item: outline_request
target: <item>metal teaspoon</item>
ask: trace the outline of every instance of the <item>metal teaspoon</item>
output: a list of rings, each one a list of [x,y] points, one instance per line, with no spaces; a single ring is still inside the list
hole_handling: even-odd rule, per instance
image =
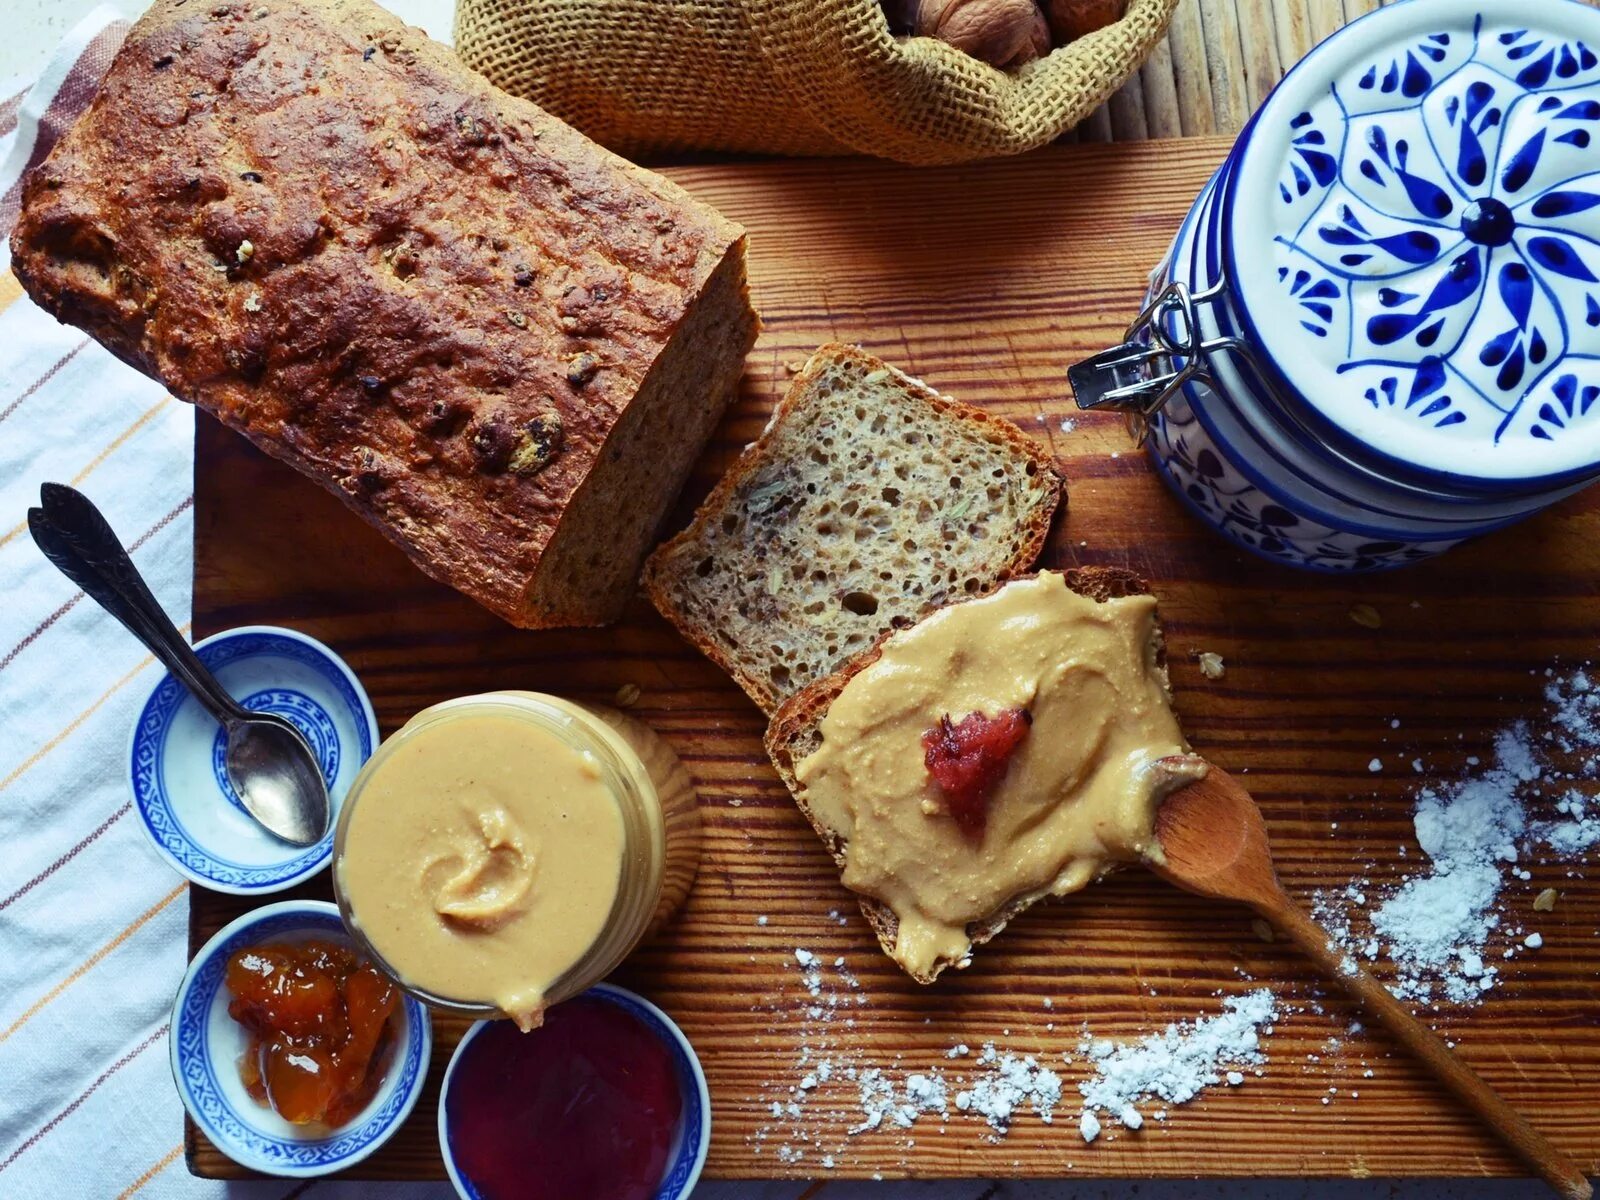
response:
[[[321,839],[329,827],[330,803],[322,773],[306,741],[292,724],[279,716],[244,709],[206,668],[158,604],[104,516],[88,498],[69,486],[47,482],[41,486],[41,506],[28,509],[28,525],[33,538],[50,562],[137,637],[227,731],[226,768],[229,781],[250,814],[268,831],[291,844],[310,845]]]

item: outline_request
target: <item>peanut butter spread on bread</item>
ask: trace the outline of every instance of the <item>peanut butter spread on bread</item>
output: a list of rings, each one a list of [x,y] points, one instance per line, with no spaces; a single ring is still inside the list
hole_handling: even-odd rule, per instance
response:
[[[807,807],[844,841],[844,884],[891,907],[899,924],[892,956],[911,974],[925,979],[938,961],[963,961],[972,947],[967,928],[1018,900],[1077,891],[1113,867],[1156,850],[1153,821],[1162,796],[1185,781],[1156,766],[1158,760],[1189,749],[1171,707],[1160,663],[1154,598],[1145,594],[1098,602],[1071,591],[1060,574],[1048,572],[1009,584],[990,597],[949,607],[886,639],[876,660],[848,681],[820,721],[821,745],[794,768]],[[954,730],[972,713],[995,719],[1021,710],[1029,723],[1026,737],[1006,740],[1003,769],[987,788],[981,832],[961,822],[933,771],[929,731]]]

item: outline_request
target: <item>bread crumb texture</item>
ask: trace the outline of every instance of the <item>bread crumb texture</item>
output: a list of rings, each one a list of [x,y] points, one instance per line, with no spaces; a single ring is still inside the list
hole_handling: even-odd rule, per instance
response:
[[[953,600],[980,595],[1028,567],[1038,554],[1059,493],[1059,481],[1046,456],[1008,423],[943,397],[859,351],[838,347],[819,351],[796,380],[768,430],[745,454],[687,531],[657,554],[646,577],[659,608],[726,667],[766,709],[869,648],[887,631],[904,627]]]

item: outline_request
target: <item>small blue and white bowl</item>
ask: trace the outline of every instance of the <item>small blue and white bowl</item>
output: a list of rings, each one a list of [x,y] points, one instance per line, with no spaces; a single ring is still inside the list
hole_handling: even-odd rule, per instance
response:
[[[250,896],[293,887],[328,865],[332,851],[334,826],[315,846],[295,846],[268,833],[249,815],[226,777],[224,730],[172,676],[166,675],[148,697],[133,730],[129,754],[132,794],[145,830],[158,852],[184,876],[213,890]],[[219,633],[196,644],[194,651],[244,708],[285,716],[306,738],[323,770],[335,819],[346,791],[378,743],[378,725],[366,691],[346,664],[323,643],[289,628],[247,626]]]
[[[243,1166],[271,1175],[298,1178],[320,1176],[352,1166],[372,1154],[404,1123],[424,1089],[432,1046],[431,1022],[426,1007],[402,994],[397,1042],[385,1079],[368,1106],[351,1122],[335,1130],[292,1125],[249,1095],[240,1079],[238,1064],[249,1035],[227,1012],[230,996],[224,981],[227,962],[234,950],[267,942],[294,943],[315,940],[350,942],[335,904],[317,901],[283,901],[254,910],[223,928],[196,955],[178,990],[171,1019],[170,1045],[173,1075],[182,1103],[203,1134],[224,1153]]]
[[[691,1044],[673,1020],[657,1006],[633,992],[609,983],[600,983],[573,998],[601,1000],[621,1008],[667,1046],[673,1060],[683,1105],[664,1177],[653,1200],[688,1200],[700,1177],[709,1151],[711,1127],[711,1103],[704,1071]],[[450,1179],[461,1200],[484,1200],[480,1193],[459,1170],[453,1154],[448,1118],[450,1090],[456,1069],[469,1045],[493,1021],[481,1020],[470,1026],[456,1047],[442,1081],[438,1106],[438,1135],[441,1154]]]

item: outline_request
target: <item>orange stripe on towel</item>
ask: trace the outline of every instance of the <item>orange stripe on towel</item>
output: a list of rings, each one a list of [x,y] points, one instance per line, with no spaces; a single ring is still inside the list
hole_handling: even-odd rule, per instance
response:
[[[23,288],[12,271],[8,270],[0,274],[0,313],[4,312],[14,302],[23,295]]]
[[[186,881],[177,886],[153,906],[144,912],[36,1002],[0,1034],[0,1043],[6,1041],[33,1017],[187,890],[189,885]]]
[[[131,670],[113,685],[65,727],[4,778],[0,780],[0,792],[4,790],[58,746],[79,727],[112,696],[148,666],[154,664],[155,658],[147,655]],[[187,633],[191,624],[187,622],[178,628],[181,633]]]
[[[172,398],[167,395],[142,414],[97,454],[70,481],[70,485],[76,487],[130,438],[150,421]],[[24,520],[0,537],[0,548],[26,530],[27,524]]]
[[[181,1144],[172,1149],[155,1164],[139,1177],[127,1188],[118,1194],[115,1200],[126,1200],[142,1189],[158,1174],[177,1159],[183,1151]]]

